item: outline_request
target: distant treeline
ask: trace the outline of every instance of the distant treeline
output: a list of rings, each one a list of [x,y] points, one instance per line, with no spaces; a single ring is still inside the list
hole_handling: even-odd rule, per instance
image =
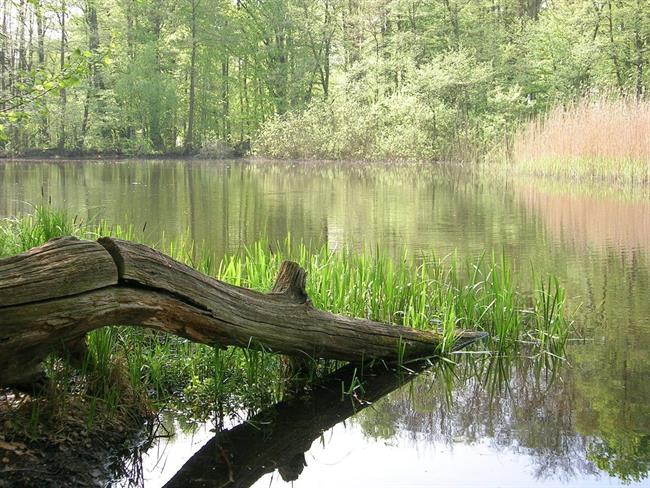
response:
[[[650,79],[650,1],[633,0],[257,0],[0,0],[0,151],[19,154],[34,151],[73,153],[107,152],[133,154],[246,152],[252,139],[254,151],[267,156],[363,159],[469,159],[501,147],[517,124],[564,102],[606,93],[644,98]]]

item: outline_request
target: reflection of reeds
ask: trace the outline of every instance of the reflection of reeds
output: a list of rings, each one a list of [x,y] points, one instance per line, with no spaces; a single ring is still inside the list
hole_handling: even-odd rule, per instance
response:
[[[622,193],[604,198],[598,186],[593,193],[586,191],[589,187],[580,185],[582,193],[577,193],[575,186],[566,185],[546,184],[542,181],[536,181],[534,185],[527,183],[515,185],[516,192],[527,207],[541,216],[553,237],[559,241],[573,245],[580,249],[603,248],[609,247],[624,250],[642,249],[650,252],[650,205],[644,197],[626,200]]]
[[[571,479],[578,473],[594,474],[595,470],[586,460],[585,443],[581,435],[576,433],[572,394],[573,381],[571,368],[563,368],[563,363],[550,361],[540,357],[530,358],[464,354],[453,364],[439,362],[404,388],[379,401],[353,418],[367,436],[374,438],[388,438],[396,435],[400,442],[406,444],[410,441],[419,445],[424,440],[438,448],[445,445],[452,449],[460,444],[471,445],[487,441],[496,449],[522,451],[529,457],[531,474],[545,480]]]
[[[558,107],[542,119],[531,122],[516,138],[513,153],[518,168],[527,173],[568,177],[590,177],[644,183],[650,182],[650,102],[619,99],[618,100],[582,101],[570,106]]]

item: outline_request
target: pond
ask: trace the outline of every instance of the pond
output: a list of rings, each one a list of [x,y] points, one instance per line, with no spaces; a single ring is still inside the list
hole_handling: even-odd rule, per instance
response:
[[[485,177],[435,165],[391,164],[168,161],[88,162],[0,162],[0,217],[15,215],[45,198],[85,220],[102,218],[113,224],[133,224],[138,235],[153,243],[183,233],[219,254],[235,251],[263,236],[272,242],[286,237],[332,248],[379,249],[394,256],[434,251],[440,257],[452,252],[473,258],[488,250],[509,256],[522,289],[530,287],[532,273],[554,273],[566,288],[579,339],[571,342],[566,363],[554,376],[538,372],[533,360],[520,359],[501,366],[500,380],[488,384],[460,371],[450,390],[441,370],[434,368],[357,411],[344,411],[332,403],[332,419],[305,418],[304,428],[290,431],[306,442],[304,457],[296,451],[283,469],[247,461],[245,469],[257,475],[239,478],[233,486],[428,486],[436,485],[507,486],[587,486],[646,485],[650,464],[650,198],[645,190],[540,180]],[[155,445],[142,459],[146,487],[190,486],[193,465],[218,474],[219,466],[206,467],[201,448],[210,453],[211,426],[181,426],[173,418],[167,423],[178,434]],[[257,439],[240,420],[226,426],[226,437]],[[267,410],[286,439],[296,439],[280,428],[286,412],[302,406],[286,405]],[[316,392],[304,402],[321,402]],[[295,446],[286,445],[287,456]]]

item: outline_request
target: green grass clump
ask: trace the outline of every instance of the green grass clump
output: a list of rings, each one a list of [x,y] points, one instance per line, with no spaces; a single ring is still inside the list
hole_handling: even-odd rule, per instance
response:
[[[238,253],[219,258],[208,252],[197,249],[191,241],[180,237],[149,244],[208,275],[229,283],[262,291],[270,290],[283,260],[290,259],[299,262],[308,272],[307,291],[315,307],[332,312],[426,330],[439,331],[442,340],[441,349],[431,354],[451,351],[458,329],[482,330],[489,333],[489,338],[479,346],[492,355],[514,356],[525,350],[525,355],[562,357],[570,326],[564,311],[564,291],[554,278],[539,280],[533,294],[520,293],[511,273],[511,267],[505,255],[487,254],[474,261],[463,261],[454,254],[440,258],[432,254],[414,256],[404,251],[400,259],[392,259],[377,249],[359,253],[349,249],[331,250],[327,246],[311,247],[303,243],[259,241]],[[262,351],[237,348],[216,349],[145,329],[117,327],[93,331],[88,335],[88,371],[94,375],[91,391],[99,397],[118,402],[116,387],[126,388],[133,399],[144,396],[163,402],[175,395],[187,406],[213,404],[229,409],[251,408],[281,398],[286,378],[287,366],[282,357]],[[83,224],[49,208],[37,207],[33,214],[0,223],[0,254],[7,255],[17,253],[53,237],[69,234],[90,238],[105,235],[138,240],[134,229]],[[313,364],[313,373],[333,368],[333,363],[323,361]],[[400,360],[400,346],[396,345],[396,359]]]
[[[40,205],[34,207],[32,212],[17,218],[0,220],[0,257],[19,253],[42,244],[50,239],[66,235],[80,235],[82,225],[77,222],[76,218],[70,219],[64,212],[53,210],[48,206]]]
[[[223,281],[259,290],[270,290],[282,260],[291,259],[300,263],[308,272],[307,291],[315,307],[336,313],[370,319],[425,330],[439,331],[443,338],[443,351],[452,349],[455,332],[461,329],[488,331],[487,349],[493,353],[512,354],[523,341],[534,341],[536,354],[563,353],[570,325],[564,313],[564,292],[555,279],[549,278],[549,282],[538,281],[536,291],[529,295],[521,293],[511,275],[511,267],[505,255],[482,256],[477,261],[462,261],[455,254],[439,258],[432,253],[424,256],[411,256],[405,252],[397,262],[378,251],[358,253],[349,250],[333,251],[324,246],[313,250],[302,243],[294,245],[289,241],[273,246],[263,240],[247,248],[241,254],[223,258],[213,276]]]

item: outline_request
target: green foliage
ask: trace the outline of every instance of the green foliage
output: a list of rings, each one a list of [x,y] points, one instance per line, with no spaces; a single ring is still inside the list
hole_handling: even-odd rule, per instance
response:
[[[436,56],[429,63],[411,71],[401,87],[380,98],[368,98],[362,87],[367,80],[349,81],[349,90],[325,100],[313,102],[306,110],[278,116],[265,124],[256,138],[255,150],[258,154],[276,158],[292,158],[378,160],[458,159],[475,160],[480,155],[496,149],[525,110],[518,87],[505,92],[495,81],[493,69],[486,63],[478,62],[467,49]]]
[[[12,92],[8,94],[0,92],[0,148],[3,143],[11,142],[7,132],[8,128],[28,127],[31,118],[47,112],[47,98],[53,95],[58,95],[62,91],[76,86],[89,72],[88,59],[90,52],[77,49],[68,55],[67,61],[56,71],[47,70],[43,67],[20,73],[20,81],[14,82]]]
[[[530,3],[503,1],[497,3],[452,1],[424,4],[420,2],[363,2],[364,7],[353,17],[363,28],[355,31],[354,57],[337,76],[336,98],[327,106],[316,100],[304,111],[267,122],[257,138],[256,150],[260,154],[276,157],[300,157],[334,159],[450,159],[473,160],[493,153],[499,156],[509,147],[511,135],[520,122],[557,104],[576,99],[588,93],[608,91],[645,93],[648,84],[647,55],[644,47],[650,27],[650,8],[646,2],[576,2]]]
[[[258,153],[265,156],[343,159],[474,159],[500,149],[520,122],[583,95],[610,91],[644,97],[649,83],[647,43],[650,31],[650,4],[636,0],[598,1],[450,0],[443,2],[356,0],[278,0],[255,2],[145,0],[136,2],[113,0],[84,9],[61,9],[62,4],[43,2],[10,2],[11,17],[24,20],[24,27],[9,23],[0,38],[3,57],[0,133],[0,144],[11,153],[56,147],[58,152],[112,151],[129,154],[158,154],[199,148],[211,140],[244,147],[253,139]],[[48,35],[38,28],[39,19],[49,25]]]
[[[594,463],[599,469],[628,483],[641,481],[647,479],[650,471],[650,435],[618,432],[602,439],[594,439],[588,447],[588,459]]]

